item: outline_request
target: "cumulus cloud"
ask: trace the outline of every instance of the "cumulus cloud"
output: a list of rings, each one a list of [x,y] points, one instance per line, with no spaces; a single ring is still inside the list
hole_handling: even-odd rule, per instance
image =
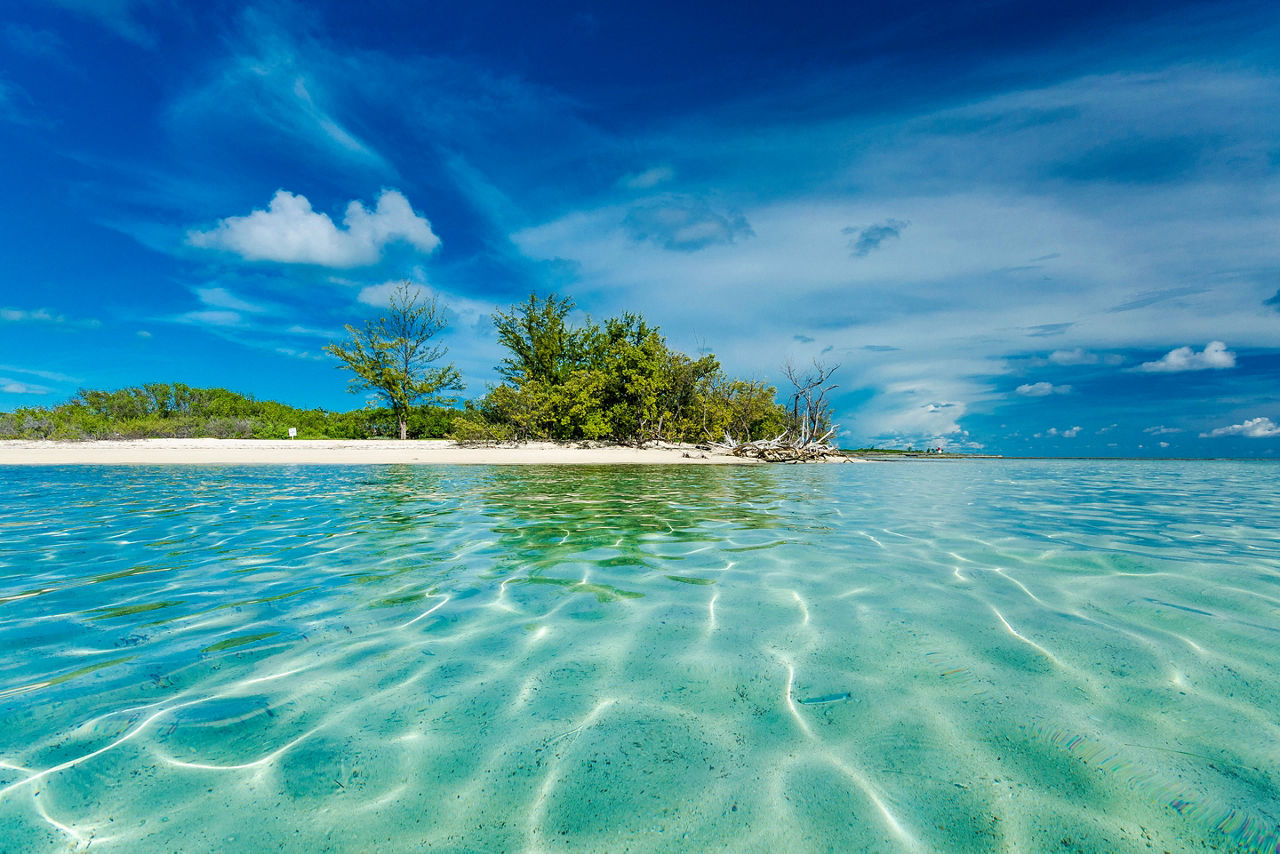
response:
[[[1076,438],[1082,429],[1079,425],[1061,430],[1054,428],[1050,428],[1046,431],[1045,435],[1052,437],[1069,438]],[[1036,434],[1037,439],[1041,434]]]
[[[684,252],[693,252],[713,245],[730,244],[740,237],[753,237],[754,232],[745,217],[739,213],[716,211],[706,200],[687,197],[672,197],[658,202],[634,207],[629,210],[622,224],[632,240],[656,243],[666,249]]]
[[[1025,396],[1036,397],[1048,396],[1054,394],[1069,394],[1073,388],[1069,385],[1056,385],[1042,381],[1034,383],[1021,385],[1016,388],[1017,393]]]
[[[441,244],[427,219],[413,211],[406,197],[396,190],[383,189],[372,212],[359,201],[350,201],[340,228],[326,214],[314,211],[308,198],[281,189],[276,192],[266,210],[255,210],[248,215],[227,217],[211,230],[188,232],[187,241],[191,246],[228,251],[250,261],[309,264],[343,268],[370,265],[378,261],[386,244],[402,241],[425,253],[433,252]]]
[[[910,222],[894,219],[889,219],[884,222],[864,227],[849,226],[843,229],[841,234],[852,235],[848,243],[854,257],[864,257],[881,246],[887,240],[898,238],[903,230],[908,226]]]
[[[1226,349],[1226,343],[1219,341],[1211,341],[1201,352],[1197,352],[1187,345],[1171,351],[1157,361],[1143,363],[1136,369],[1145,372],[1181,372],[1214,369],[1226,369],[1234,367],[1236,363],[1236,356]]]
[[[619,182],[625,188],[638,190],[649,189],[671,180],[675,177],[675,171],[669,166],[655,166],[642,172],[625,175]]]
[[[1280,425],[1275,424],[1269,417],[1259,417],[1245,420],[1243,423],[1217,428],[1209,432],[1199,434],[1202,438],[1206,437],[1241,436],[1252,438],[1267,438],[1280,436]]]

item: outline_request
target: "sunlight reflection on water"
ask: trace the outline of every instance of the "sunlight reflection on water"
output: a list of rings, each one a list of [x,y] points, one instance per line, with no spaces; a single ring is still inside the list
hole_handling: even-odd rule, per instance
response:
[[[1274,853],[1280,843],[1280,685],[1280,547],[1275,466],[1253,462],[935,462],[880,465],[740,468],[264,467],[13,468],[0,476],[0,850],[422,849],[517,850],[1177,850],[1203,846]]]

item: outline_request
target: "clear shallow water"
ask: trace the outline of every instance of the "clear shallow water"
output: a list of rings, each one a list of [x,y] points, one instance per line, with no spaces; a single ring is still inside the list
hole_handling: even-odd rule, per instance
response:
[[[1280,467],[1255,462],[937,462],[758,468],[104,467],[0,468],[0,851],[347,850],[1178,851],[1196,848],[1276,852],[1280,830]]]

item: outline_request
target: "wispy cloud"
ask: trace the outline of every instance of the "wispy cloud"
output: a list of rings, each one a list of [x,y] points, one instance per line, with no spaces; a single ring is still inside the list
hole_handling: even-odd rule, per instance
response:
[[[471,298],[454,293],[448,293],[432,287],[420,281],[416,282],[409,280],[410,292],[422,299],[437,299],[440,306],[450,312],[468,326],[487,320],[497,308],[493,302]],[[406,280],[396,280],[363,287],[358,293],[357,300],[362,304],[382,309],[387,307],[393,293],[404,284]]]
[[[634,190],[647,190],[672,180],[675,176],[675,170],[669,166],[663,165],[649,168],[640,172],[626,175],[619,182],[620,186]]]
[[[237,157],[259,161],[277,150],[288,151],[291,163],[308,160],[370,171],[384,179],[396,179],[396,169],[371,142],[352,129],[351,95],[365,85],[366,70],[358,57],[336,53],[305,35],[310,28],[300,25],[300,8],[291,4],[248,5],[231,26],[227,41],[230,51],[210,66],[206,78],[167,106],[166,122],[182,146],[218,157]],[[367,84],[394,88],[403,96],[402,88],[380,76]]]
[[[35,385],[12,379],[5,377],[0,377],[0,393],[35,395],[43,395],[51,393],[51,389],[43,386]]]
[[[1143,432],[1152,435],[1164,435],[1182,432],[1184,431],[1180,428],[1167,427],[1163,425],[1158,425],[1145,428]]]
[[[94,21],[121,38],[144,47],[153,47],[155,43],[153,35],[140,20],[143,9],[155,5],[155,0],[47,0],[51,5],[58,6]]]
[[[851,235],[848,244],[853,256],[859,258],[865,257],[873,251],[879,248],[885,241],[898,238],[903,230],[910,224],[906,221],[892,219],[888,219],[883,222],[865,227],[850,226],[842,229],[842,234]]]
[[[1062,335],[1068,331],[1075,323],[1070,322],[1061,322],[1057,323],[1039,324],[1028,328],[1027,333],[1028,337],[1050,337]]]
[[[32,28],[16,22],[9,22],[3,28],[3,38],[14,51],[32,59],[52,60],[61,62],[65,60],[67,51],[66,43],[59,35],[49,30]]]
[[[227,251],[248,260],[345,268],[370,265],[379,262],[384,246],[401,240],[424,253],[433,252],[441,244],[427,219],[413,211],[406,197],[396,190],[382,190],[374,210],[368,210],[357,200],[348,204],[341,229],[324,213],[314,211],[308,198],[282,190],[277,191],[266,210],[255,210],[248,215],[223,218],[213,229],[188,231],[187,242],[192,246]]]
[[[194,292],[204,305],[215,308],[247,313],[260,314],[271,312],[273,308],[247,300],[222,287],[194,288]]]
[[[1249,438],[1268,438],[1280,436],[1280,426],[1267,417],[1258,417],[1243,421],[1242,423],[1218,428],[1199,435],[1203,438],[1207,437],[1212,438],[1227,436],[1241,436]]]
[[[78,378],[66,375],[61,373],[39,369],[26,368],[12,365],[0,365],[0,371],[15,373],[38,377],[50,381],[64,383],[77,383],[81,381]]]
[[[66,318],[61,315],[56,315],[44,308],[29,310],[10,308],[0,308],[0,321],[15,323],[34,322],[59,323],[65,322]]]
[[[1229,369],[1236,366],[1236,356],[1226,349],[1226,343],[1219,341],[1211,341],[1200,353],[1187,346],[1174,349],[1158,360],[1141,364],[1135,370],[1143,372],[1160,373]]]
[[[73,327],[96,328],[102,325],[100,320],[93,318],[73,319],[45,308],[27,309],[21,309],[9,307],[0,307],[0,323],[39,324],[65,325]]]

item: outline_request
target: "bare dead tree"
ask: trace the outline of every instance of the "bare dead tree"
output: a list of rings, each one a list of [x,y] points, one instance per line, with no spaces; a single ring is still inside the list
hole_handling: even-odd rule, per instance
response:
[[[828,366],[815,359],[812,368],[801,370],[788,361],[782,370],[793,386],[791,422],[786,431],[773,439],[744,442],[737,442],[726,431],[724,440],[707,446],[724,450],[738,456],[748,457],[768,462],[816,462],[832,460],[847,461],[847,457],[835,447],[827,444],[837,427],[831,423],[831,405],[826,396],[839,386],[829,382],[840,365]]]
[[[783,367],[784,374],[795,389],[792,395],[792,426],[796,446],[803,447],[812,444],[824,444],[837,429],[830,423],[831,407],[826,395],[839,386],[835,384],[827,384],[840,365],[828,366],[815,358],[812,367],[802,370],[789,361]]]

